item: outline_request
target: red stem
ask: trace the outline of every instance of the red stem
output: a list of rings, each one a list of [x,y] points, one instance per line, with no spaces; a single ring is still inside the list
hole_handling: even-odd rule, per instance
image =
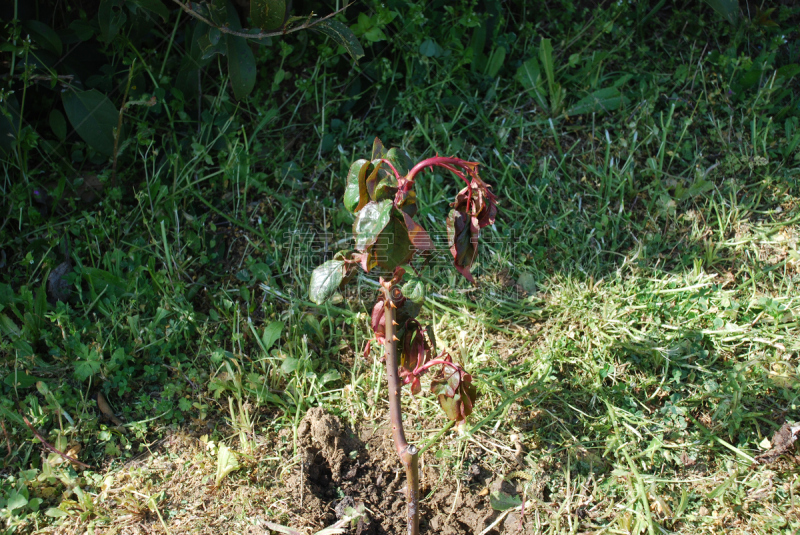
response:
[[[396,450],[405,467],[407,480],[407,490],[406,494],[407,508],[407,535],[419,535],[419,480],[418,461],[419,453],[416,446],[408,444],[404,432],[401,409],[401,384],[398,373],[398,363],[396,329],[396,309],[392,297],[392,289],[396,286],[393,282],[384,286],[385,298],[384,316],[385,320],[385,355],[389,393],[390,418]]]
[[[436,365],[442,365],[447,366],[451,368],[456,371],[460,371],[462,368],[454,363],[440,359],[434,359],[416,368],[413,373],[415,375],[419,375],[423,373],[430,368]]]
[[[390,161],[386,159],[380,159],[380,163],[385,163],[391,168],[395,175],[398,180],[401,178],[400,174]]]
[[[472,193],[471,184],[463,174],[452,166],[460,167],[469,173],[469,168],[466,164],[478,165],[455,157],[446,157],[436,156],[422,161],[414,166],[405,177],[406,180],[405,191],[408,191],[413,183],[416,175],[427,168],[437,166],[447,169],[463,180],[467,184],[468,196],[467,209],[471,204],[471,195]]]

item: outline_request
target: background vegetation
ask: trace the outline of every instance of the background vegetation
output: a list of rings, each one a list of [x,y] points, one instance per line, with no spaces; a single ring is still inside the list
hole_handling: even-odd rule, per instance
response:
[[[480,457],[499,474],[518,470],[509,452],[522,445],[531,494],[552,505],[536,518],[542,532],[724,531],[790,533],[800,530],[798,465],[786,459],[757,468],[754,461],[783,422],[799,420],[798,292],[800,7],[791,2],[741,3],[742,15],[726,20],[707,5],[689,1],[360,2],[336,17],[353,31],[365,53],[356,65],[343,45],[322,32],[303,31],[253,42],[220,33],[160,0],[4,3],[0,100],[0,333],[0,448],[5,454],[0,483],[0,511],[6,532],[95,529],[114,524],[123,510],[165,528],[182,505],[162,492],[157,476],[125,487],[121,473],[157,440],[181,431],[212,445],[196,454],[215,458],[217,442],[245,452],[267,436],[273,465],[294,445],[290,434],[309,407],[321,406],[354,425],[383,416],[386,405],[376,353],[363,358],[375,283],[363,276],[359,295],[344,295],[334,306],[316,307],[306,299],[310,271],[342,246],[353,219],[340,203],[349,162],[368,154],[375,135],[419,158],[441,153],[480,162],[501,203],[497,224],[485,231],[475,290],[435,262],[425,275],[430,285],[426,319],[434,323],[444,346],[461,339],[470,349],[460,356],[474,377],[481,397],[467,426],[441,436],[428,462],[455,478]],[[431,233],[443,233],[448,199],[461,187],[442,174],[422,176],[417,193]],[[443,422],[432,399],[407,407],[421,436],[434,435]],[[295,7],[297,15],[329,14],[342,6],[311,1]],[[257,463],[230,476],[270,489],[278,483],[254,478]],[[44,449],[39,438],[89,466],[88,470]],[[236,10],[218,15],[235,28]]]

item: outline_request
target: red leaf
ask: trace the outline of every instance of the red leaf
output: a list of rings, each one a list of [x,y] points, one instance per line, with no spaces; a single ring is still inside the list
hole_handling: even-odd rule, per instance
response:
[[[371,316],[371,326],[375,335],[378,344],[385,344],[385,321],[384,300],[380,299],[376,303],[373,308]]]

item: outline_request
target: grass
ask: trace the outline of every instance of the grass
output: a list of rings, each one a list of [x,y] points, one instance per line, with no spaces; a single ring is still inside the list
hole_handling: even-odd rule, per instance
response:
[[[477,289],[467,287],[443,260],[424,273],[430,287],[424,315],[436,328],[437,340],[472,372],[481,396],[466,427],[448,430],[434,399],[404,399],[411,435],[439,476],[432,489],[457,479],[460,493],[479,493],[460,478],[474,462],[505,478],[526,498],[524,520],[535,533],[795,533],[800,527],[797,461],[787,456],[765,466],[754,463],[782,423],[800,421],[799,230],[797,79],[778,69],[798,64],[797,8],[783,7],[771,15],[778,29],[749,20],[732,27],[701,7],[620,4],[596,9],[578,2],[551,2],[547,20],[519,10],[480,13],[475,27],[470,8],[454,13],[455,24],[439,24],[422,4],[363,8],[391,39],[374,41],[361,34],[368,56],[354,69],[321,36],[293,37],[259,50],[259,85],[251,100],[235,103],[220,63],[206,66],[201,105],[190,95],[171,94],[160,72],[176,78],[185,44],[171,37],[176,20],[155,27],[157,46],[119,50],[120,56],[140,55],[129,101],[157,96],[157,106],[130,106],[123,114],[128,130],[113,183],[111,165],[74,134],[60,141],[48,129],[47,89],[31,81],[20,121],[30,137],[4,158],[0,370],[3,378],[0,507],[6,533],[241,532],[256,519],[311,527],[280,489],[299,466],[297,427],[309,407],[322,406],[355,427],[386,418],[383,370],[375,353],[362,359],[375,289],[373,276],[360,276],[356,291],[323,308],[306,300],[311,269],[341,247],[353,221],[340,202],[349,162],[366,154],[375,135],[420,157],[442,152],[481,162],[500,202],[500,216],[480,252]],[[440,174],[425,174],[417,191],[428,230],[442,232],[447,204],[459,186]],[[542,36],[553,41],[552,74],[542,65],[544,103],[560,112],[549,115],[516,73],[539,49]],[[614,86],[625,97],[588,113],[568,116],[562,112],[597,90]],[[68,300],[48,301],[47,276],[67,259]],[[93,466],[85,471],[44,449],[23,421],[23,415],[55,447]],[[214,487],[222,444],[237,451],[237,465]],[[102,392],[124,425],[116,426],[97,410],[97,392]],[[128,66],[108,93],[118,106],[128,83]],[[497,529],[519,524],[520,509],[510,508]],[[56,201],[40,203],[31,191],[44,187]],[[472,46],[487,27],[486,47]],[[270,86],[278,68],[289,78]]]

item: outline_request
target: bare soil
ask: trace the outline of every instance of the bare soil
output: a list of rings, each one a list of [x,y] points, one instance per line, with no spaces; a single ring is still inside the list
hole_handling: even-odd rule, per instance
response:
[[[383,428],[362,428],[358,434],[340,421],[319,407],[309,411],[299,426],[298,435],[303,457],[301,469],[296,470],[287,482],[286,488],[291,494],[292,502],[297,505],[297,514],[315,524],[330,525],[340,517],[346,506],[364,505],[369,518],[360,522],[353,532],[359,535],[397,535],[405,533],[406,506],[404,497],[405,477],[402,466],[394,450],[390,434]],[[491,508],[486,490],[494,474],[475,465],[465,481],[442,481],[432,469],[423,466],[420,487],[421,494],[424,498],[421,505],[421,532],[447,535],[478,534],[493,522],[499,513]],[[512,533],[504,528],[502,522],[497,526],[504,533]],[[494,529],[488,532],[495,535],[502,532]]]

